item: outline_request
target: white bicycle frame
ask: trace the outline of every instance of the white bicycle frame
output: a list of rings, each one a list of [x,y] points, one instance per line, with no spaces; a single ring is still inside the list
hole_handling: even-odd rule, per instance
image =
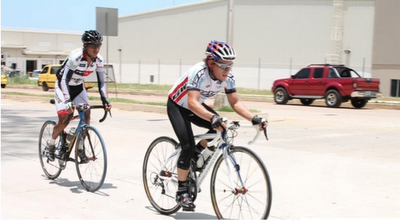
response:
[[[237,164],[234,155],[228,157],[228,151],[232,145],[231,141],[232,142],[226,134],[224,139],[221,132],[210,134],[202,134],[194,136],[195,140],[214,139],[208,143],[208,146],[215,146],[216,150],[212,155],[209,161],[204,168],[197,178],[191,176],[196,182],[197,188],[199,192],[201,189],[201,185],[208,173],[210,171],[222,152],[226,166],[229,168],[230,163],[233,167]],[[182,148],[178,145],[175,152],[171,154],[162,166],[160,166],[160,170],[166,170],[166,165],[177,156],[179,156]],[[255,136],[252,140],[248,142],[248,146],[249,145],[253,144],[258,138],[261,132],[259,129],[259,125],[244,125],[244,127],[254,127],[257,131]],[[178,183],[177,175],[172,175],[171,177],[159,176],[159,178],[165,181],[170,181],[177,185]],[[228,172],[229,179],[231,183],[231,189],[233,190],[235,189],[235,185],[231,169],[227,169],[229,173]],[[238,129],[240,127],[238,123],[232,123],[226,130],[225,132]],[[242,179],[239,172],[237,172],[238,177],[240,180],[242,185],[244,186]],[[190,175],[194,175],[194,173],[190,172]],[[178,164],[175,164],[174,170]],[[228,124],[226,119],[225,121],[227,125]],[[226,159],[229,157],[230,160]],[[231,161],[231,163],[228,162]]]

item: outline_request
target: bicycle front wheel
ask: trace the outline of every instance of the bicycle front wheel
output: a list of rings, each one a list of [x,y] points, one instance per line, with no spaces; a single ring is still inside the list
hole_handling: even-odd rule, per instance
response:
[[[217,161],[212,172],[211,181],[211,194],[212,204],[216,214],[219,219],[267,219],[270,211],[272,198],[272,192],[269,175],[265,166],[261,159],[250,149],[243,147],[232,147],[229,151],[227,160],[221,155]]]
[[[168,215],[177,212],[180,208],[179,204],[175,200],[175,196],[178,188],[177,177],[177,162],[179,155],[179,151],[176,150],[177,143],[174,139],[167,137],[159,137],[151,143],[145,155],[143,166],[143,181],[146,194],[151,204],[159,213]]]
[[[54,179],[58,177],[63,169],[60,166],[59,161],[57,158],[53,161],[50,161],[48,157],[49,151],[48,146],[48,142],[52,137],[53,130],[55,125],[56,125],[56,121],[48,120],[42,125],[39,136],[39,143],[38,147],[39,152],[39,156],[42,169],[47,177],[50,179]],[[56,142],[56,150],[55,155],[58,155],[62,145],[63,145],[61,135],[57,138]]]
[[[77,141],[75,145],[75,161],[77,173],[80,181],[83,187],[88,191],[92,192],[96,191],[101,188],[106,176],[107,168],[107,155],[105,146],[104,141],[99,131],[94,127],[90,126],[86,126],[78,136]],[[82,150],[83,154],[77,151]],[[84,156],[87,160],[82,160]]]

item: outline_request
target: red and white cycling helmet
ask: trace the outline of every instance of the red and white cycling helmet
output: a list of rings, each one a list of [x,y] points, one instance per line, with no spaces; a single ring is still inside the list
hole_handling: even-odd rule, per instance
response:
[[[232,47],[228,44],[224,42],[212,40],[208,45],[205,54],[208,56],[206,57],[211,57],[216,60],[220,60],[233,61],[236,57],[236,53],[233,47]]]

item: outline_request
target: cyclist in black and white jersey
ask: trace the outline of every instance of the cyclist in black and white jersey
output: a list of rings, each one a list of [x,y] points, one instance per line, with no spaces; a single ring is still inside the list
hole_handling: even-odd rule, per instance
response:
[[[226,126],[222,119],[214,110],[204,103],[205,100],[214,96],[221,90],[225,90],[228,101],[231,107],[241,116],[254,124],[260,124],[260,130],[267,126],[266,120],[251,113],[240,100],[235,85],[235,80],[231,71],[236,55],[235,50],[228,43],[217,41],[211,41],[206,48],[206,58],[201,62],[196,64],[183,74],[169,92],[168,96],[167,109],[169,119],[182,147],[182,150],[178,160],[178,190],[176,196],[176,200],[180,204],[184,211],[194,211],[195,207],[188,192],[187,181],[190,165],[190,159],[199,157],[201,151],[212,150],[214,149],[206,149],[207,144],[207,140],[202,140],[196,145],[193,134],[191,123],[210,130],[207,132],[216,132],[215,130],[221,131]]]
[[[84,31],[82,36],[83,48],[79,48],[71,52],[62,65],[61,76],[56,82],[55,89],[55,101],[58,117],[58,122],[55,126],[53,131],[52,138],[49,142],[49,159],[53,161],[55,156],[55,140],[63,130],[67,127],[66,120],[71,113],[73,112],[72,103],[78,104],[82,103],[89,104],[89,99],[84,84],[84,80],[90,75],[95,74],[98,82],[98,86],[101,99],[106,111],[110,111],[111,107],[110,103],[106,100],[106,89],[105,76],[104,59],[99,53],[103,39],[101,34],[95,30]],[[85,112],[85,116],[87,124],[90,124],[90,110]],[[78,150],[82,161],[86,161],[86,157],[82,150]]]

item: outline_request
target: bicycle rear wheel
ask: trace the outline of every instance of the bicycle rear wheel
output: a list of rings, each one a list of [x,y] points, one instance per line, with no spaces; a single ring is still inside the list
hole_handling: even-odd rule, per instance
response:
[[[88,191],[92,192],[96,191],[101,188],[104,182],[106,176],[107,168],[107,155],[105,145],[102,137],[99,131],[95,127],[89,126],[85,126],[81,134],[78,135],[77,141],[75,145],[75,161],[77,173],[80,181],[83,187]],[[83,149],[84,152],[87,158],[86,162],[82,162],[78,154],[78,149]]]
[[[145,155],[143,166],[143,179],[144,187],[147,197],[152,205],[159,213],[168,215],[176,212],[180,209],[180,205],[175,200],[176,192],[178,188],[177,177],[177,161],[180,153],[176,150],[177,142],[171,138],[167,137],[159,137],[151,143]]]
[[[250,149],[243,147],[232,147],[229,151],[228,161],[225,161],[222,154],[218,159],[212,172],[211,181],[211,194],[212,204],[216,214],[219,219],[267,219],[270,211],[272,199],[272,192],[269,175],[265,166],[261,159]],[[236,171],[237,167],[239,170],[239,175]],[[235,168],[234,163],[238,164]]]
[[[62,169],[59,164],[59,161],[56,157],[54,161],[50,161],[48,158],[48,152],[49,154],[48,146],[48,142],[52,137],[53,130],[55,125],[56,125],[56,122],[51,120],[47,120],[49,121],[45,121],[41,128],[39,136],[39,141],[38,145],[39,149],[39,155],[41,166],[45,174],[49,179],[53,179],[57,178],[60,174],[62,170]],[[60,150],[63,143],[61,136],[61,135],[56,139],[56,148],[55,155],[58,155]]]

